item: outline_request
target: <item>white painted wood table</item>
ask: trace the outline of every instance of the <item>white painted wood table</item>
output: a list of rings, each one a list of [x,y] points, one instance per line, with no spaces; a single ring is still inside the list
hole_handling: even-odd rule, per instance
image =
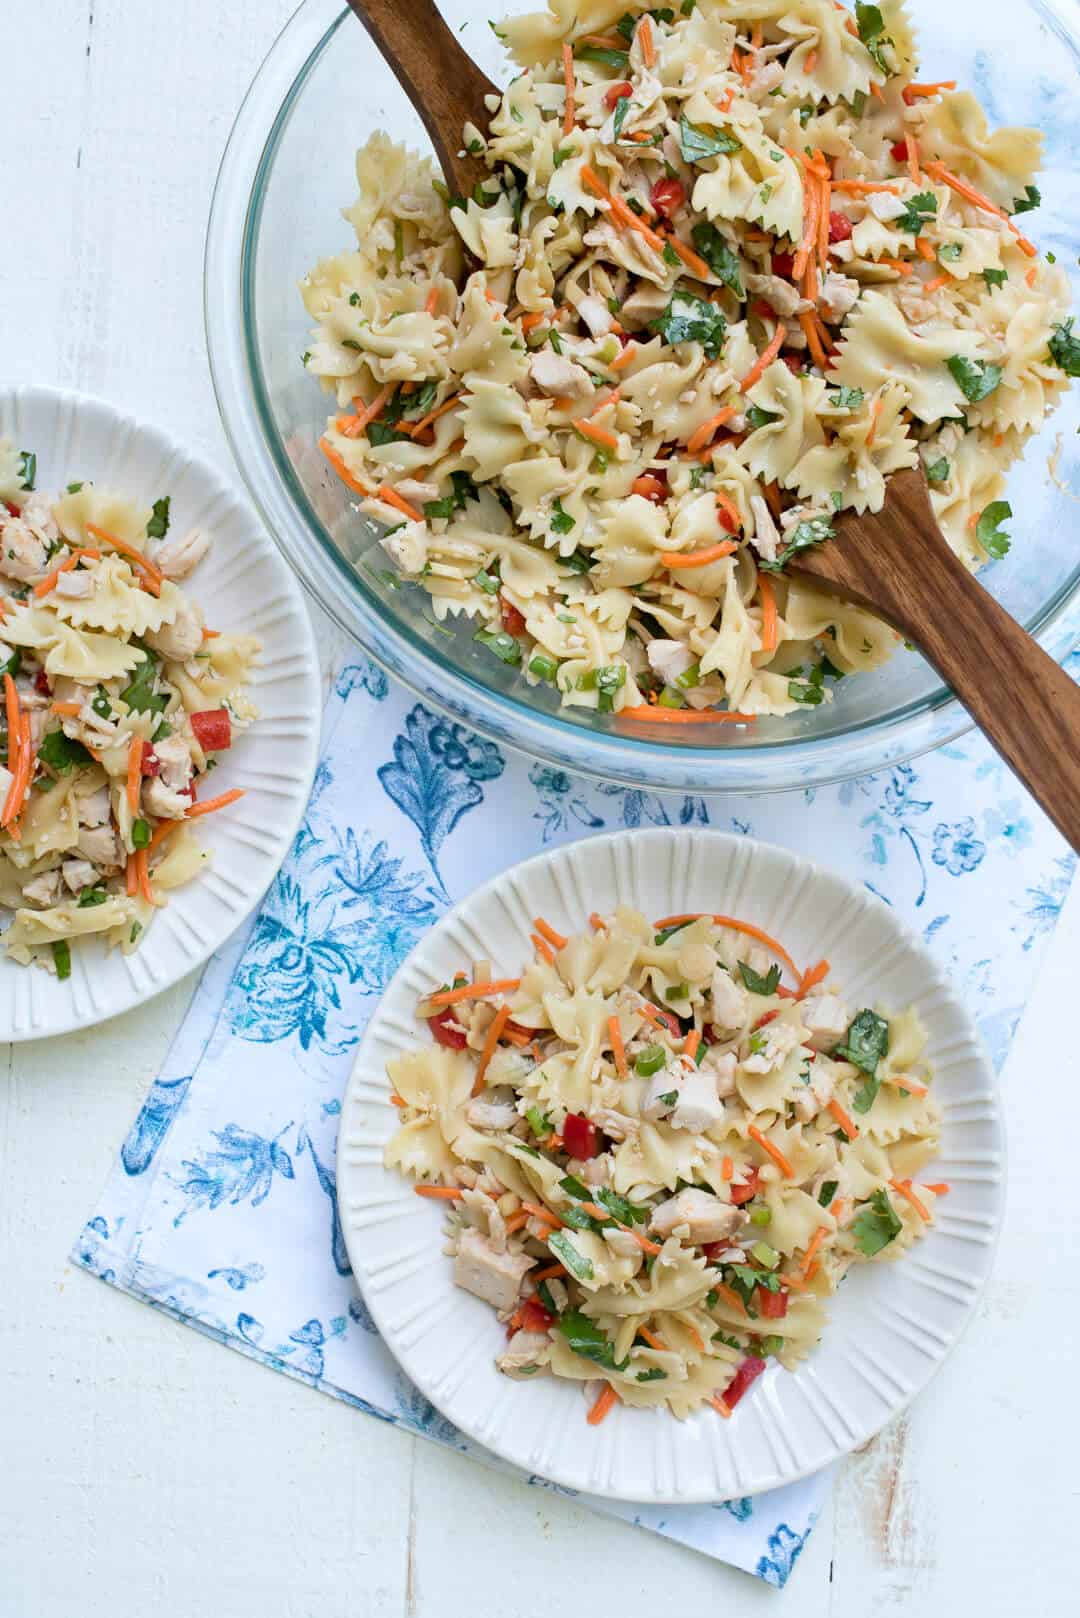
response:
[[[1075,1378],[1080,1292],[1076,1186],[1080,1091],[1074,1024],[1080,945],[1080,891],[1067,911],[1005,1076],[1012,1194],[995,1278],[975,1324],[942,1374],[903,1421],[848,1464],[785,1596],[673,1545],[502,1478],[255,1365],[71,1269],[65,1257],[188,1002],[192,981],[97,1031],[5,1051],[0,1079],[0,1618],[272,1617],[491,1614],[532,1618],[543,1608],[626,1612],[771,1611],[779,1600],[811,1618],[980,1613],[980,1618],[1058,1618],[1078,1611],[1074,1573],[1080,1434]],[[209,384],[201,320],[201,247],[212,181],[236,106],[293,0],[189,0],[174,8],[141,0],[6,0],[0,11],[0,379],[80,387],[165,426],[232,474]]]

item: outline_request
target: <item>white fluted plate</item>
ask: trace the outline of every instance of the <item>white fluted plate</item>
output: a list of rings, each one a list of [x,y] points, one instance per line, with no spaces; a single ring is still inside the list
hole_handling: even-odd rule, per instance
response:
[[[87,480],[148,505],[163,494],[171,496],[171,533],[198,527],[213,533],[212,549],[185,586],[214,626],[259,636],[264,650],[253,673],[252,696],[261,718],[222,756],[213,776],[215,792],[243,786],[247,795],[234,806],[201,821],[196,833],[213,860],[202,876],[175,892],[150,924],[138,949],[127,957],[91,937],[72,944],[72,976],[63,983],[45,969],[21,967],[0,951],[0,1041],[26,1041],[91,1026],[153,997],[206,960],[253,910],[287,853],[306,805],[318,755],[321,709],[318,657],[308,613],[296,579],[251,512],[212,469],[158,429],[137,422],[101,400],[43,387],[0,388],[0,435],[37,454],[36,486],[45,491],[61,491],[68,481]],[[0,926],[7,926],[11,912],[0,912]]]
[[[337,1163],[339,1211],[352,1267],[378,1329],[412,1381],[462,1431],[526,1472],[593,1494],[659,1505],[719,1501],[774,1488],[814,1472],[869,1440],[923,1388],[967,1325],[990,1271],[1003,1208],[1004,1138],[994,1076],[969,1014],[921,943],[883,902],[807,860],[776,847],[703,829],[627,830],[549,851],[500,875],[449,912],[414,949],[389,986],[361,1041],[343,1105]],[[792,1374],[773,1362],[727,1422],[709,1407],[680,1423],[664,1412],[617,1406],[597,1428],[589,1427],[580,1384],[544,1377],[516,1383],[494,1369],[506,1333],[486,1304],[454,1286],[441,1235],[444,1210],[382,1164],[383,1148],[398,1125],[386,1072],[386,1061],[429,1038],[414,1016],[418,998],[472,959],[491,959],[496,973],[516,973],[530,953],[531,918],[541,915],[564,934],[582,930],[591,910],[607,913],[622,903],[656,918],[691,911],[737,914],[778,936],[798,962],[827,957],[849,1003],[916,1008],[928,1030],[935,1093],[944,1109],[943,1152],[926,1177],[952,1184],[932,1229],[911,1255],[896,1263],[856,1266],[829,1306],[830,1320],[818,1349]]]

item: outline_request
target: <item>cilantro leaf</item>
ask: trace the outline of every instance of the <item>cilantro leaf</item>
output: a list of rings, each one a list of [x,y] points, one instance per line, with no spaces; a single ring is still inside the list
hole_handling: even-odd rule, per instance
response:
[[[560,497],[556,497],[552,504],[552,514],[551,526],[552,532],[562,535],[570,532],[576,526],[576,520],[570,515],[564,511]]]
[[[599,1204],[613,1216],[620,1224],[629,1225],[636,1223],[645,1224],[650,1216],[650,1210],[646,1207],[633,1203],[627,1198],[612,1191],[605,1187],[596,1187],[591,1199]]]
[[[689,164],[698,164],[712,157],[732,154],[742,149],[742,143],[733,135],[726,131],[694,125],[683,115],[680,120],[680,147],[683,160]]]
[[[818,1200],[820,1206],[828,1208],[836,1196],[839,1182],[834,1179],[823,1183],[819,1191]]]
[[[884,57],[883,48],[894,43],[884,30],[886,26],[880,7],[875,4],[866,4],[857,0],[855,11],[859,37],[880,70],[888,76],[892,71]]]
[[[908,199],[905,206],[906,211],[895,221],[897,228],[918,236],[926,222],[938,214],[938,204],[936,196],[931,192],[925,192]]]
[[[391,423],[384,420],[370,421],[365,429],[365,434],[370,445],[376,447],[399,441],[411,440],[409,434],[397,428]]]
[[[674,346],[683,342],[698,341],[702,343],[706,359],[716,359],[724,346],[726,330],[726,321],[722,313],[711,303],[677,289],[673,294],[663,314],[651,323],[669,345]]]
[[[619,140],[627,116],[632,105],[632,99],[628,96],[620,96],[616,103],[613,124],[613,133],[615,141]]]
[[[828,396],[829,408],[856,411],[865,401],[865,392],[860,388],[854,388],[843,386],[836,393]]]
[[[644,1371],[636,1373],[636,1380],[640,1383],[646,1383],[660,1380],[667,1379],[667,1373],[658,1367],[652,1367]]]
[[[739,961],[738,966],[744,985],[750,992],[763,996],[771,996],[775,993],[780,981],[781,971],[779,965],[774,964],[764,976],[758,973],[745,962]]]
[[[109,896],[105,888],[99,884],[82,890],[79,897],[77,908],[88,908],[95,907],[106,902]]]
[[[558,1329],[565,1338],[572,1351],[608,1370],[624,1371],[629,1363],[628,1357],[621,1362],[616,1361],[613,1346],[601,1329],[588,1317],[578,1310],[568,1310],[559,1318]]]
[[[899,1235],[903,1227],[884,1188],[877,1190],[864,1206],[852,1227],[856,1245],[865,1257],[872,1258]]]
[[[879,1063],[889,1052],[889,1026],[887,1021],[871,1009],[863,1008],[850,1024],[844,1043],[835,1050],[834,1055],[838,1059],[850,1062],[872,1077],[876,1076]]]
[[[120,697],[133,712],[161,713],[167,707],[168,699],[165,694],[155,693],[154,686],[157,668],[157,660],[151,653],[146,653],[145,659],[136,666],[130,683],[127,688],[120,693]]]
[[[767,411],[753,404],[746,412],[747,422],[751,429],[756,431],[781,419],[780,414]]]
[[[824,685],[825,671],[821,665],[817,665],[811,671],[806,680],[789,679],[788,694],[790,699],[802,705],[813,706],[821,706],[825,697]]]
[[[1005,284],[1009,279],[1008,272],[1003,269],[997,269],[989,268],[983,270],[983,277],[989,287],[994,288],[998,288]]]
[[[791,558],[800,552],[817,544],[823,543],[835,536],[836,530],[826,516],[820,516],[801,521],[791,533],[784,549],[777,557],[775,561],[759,561],[759,569],[771,572],[780,572]]]
[[[1000,385],[1004,375],[1003,368],[980,360],[972,360],[959,354],[947,360],[948,368],[969,402],[974,404],[982,401],[994,393]]]
[[[576,60],[604,65],[614,68],[622,74],[628,67],[628,53],[604,47],[582,45],[575,48],[574,55]]]
[[[1070,317],[1066,321],[1056,324],[1049,344],[1051,360],[1071,377],[1080,377],[1080,338],[1074,335],[1075,317]]]
[[[1026,188],[1024,197],[1014,199],[1013,212],[1017,215],[1036,210],[1041,206],[1042,201],[1041,192],[1037,186],[1029,184]]]
[[[987,506],[980,515],[976,530],[977,539],[989,556],[995,560],[1003,558],[1009,551],[1011,543],[1010,538],[1000,525],[1013,516],[1011,505],[1006,501],[996,501]]]
[[[959,242],[948,242],[941,245],[938,250],[938,257],[941,262],[956,262],[961,259],[963,252],[963,245]]]
[[[33,491],[35,487],[37,465],[36,452],[23,450],[19,452],[19,475],[22,488],[28,491]]]
[[[741,262],[737,253],[733,251],[718,229],[709,222],[700,222],[694,225],[691,234],[694,247],[713,272],[741,301],[746,297],[741,278]]]
[[[76,766],[93,763],[90,753],[81,743],[66,736],[60,729],[45,734],[40,745],[38,753],[39,761],[50,766],[57,774],[63,774]]]
[[[925,471],[928,482],[935,485],[941,485],[947,482],[951,474],[951,467],[948,459],[943,457],[932,464],[926,466]]]
[[[166,496],[156,500],[153,504],[151,517],[146,526],[146,537],[154,539],[163,539],[170,525],[170,514],[171,496]]]
[[[594,1278],[594,1268],[591,1261],[576,1248],[564,1231],[559,1230],[552,1233],[548,1240],[548,1246],[558,1260],[563,1263],[566,1269],[579,1280],[590,1280]],[[567,1317],[565,1315],[559,1325],[561,1330]],[[595,1332],[599,1330],[588,1323]]]

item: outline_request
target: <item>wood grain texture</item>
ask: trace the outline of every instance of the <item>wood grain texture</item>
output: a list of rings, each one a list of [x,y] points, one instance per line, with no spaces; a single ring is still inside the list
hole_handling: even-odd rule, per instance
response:
[[[486,126],[485,95],[499,92],[449,29],[432,0],[348,0],[352,10],[368,30],[426,127],[451,192],[468,197],[478,182],[487,178],[490,173],[482,160],[462,151],[462,129],[467,120]]]
[[[1075,850],[1080,850],[1080,687],[996,601],[954,554],[935,521],[924,474],[919,470],[901,472],[890,479],[886,503],[880,514],[837,518],[835,540],[801,553],[789,565],[789,571],[877,613],[919,647]]]

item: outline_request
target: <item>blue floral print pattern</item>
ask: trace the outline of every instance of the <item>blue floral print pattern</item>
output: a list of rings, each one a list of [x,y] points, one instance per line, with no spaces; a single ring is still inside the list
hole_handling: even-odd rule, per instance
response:
[[[590,782],[510,755],[390,688],[377,666],[355,658],[336,680],[326,721],[327,744],[305,826],[253,923],[210,962],[170,1056],[132,1127],[102,1201],[75,1240],[73,1259],[84,1268],[225,1344],[379,1418],[496,1466],[400,1375],[350,1274],[337,1200],[335,1137],[354,1047],[375,1000],[417,940],[467,887],[544,846],[611,828],[710,824],[796,846],[870,887],[912,923],[965,990],[996,1062],[1003,1062],[1043,944],[1064,906],[1076,864],[1040,814],[977,740],[843,786],[741,803]],[[828,1475],[714,1506],[653,1508],[579,1496],[580,1504],[685,1543],[781,1586],[791,1573],[829,1486]],[[574,1495],[535,1476],[536,1485]]]

